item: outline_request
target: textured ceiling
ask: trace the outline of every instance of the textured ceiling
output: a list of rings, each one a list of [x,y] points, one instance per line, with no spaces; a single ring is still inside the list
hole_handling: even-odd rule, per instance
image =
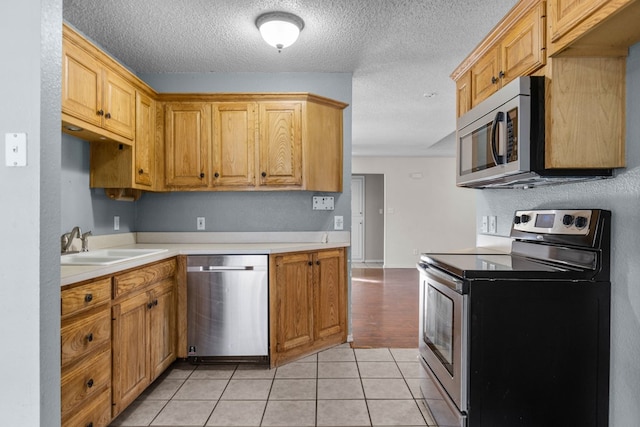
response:
[[[448,78],[451,72],[510,9],[517,0],[181,0],[63,0],[63,18],[137,73],[212,72],[353,72],[352,117],[353,155],[381,155],[390,156],[451,155],[454,145],[447,143],[435,144],[455,131],[455,84]],[[294,12],[306,22],[298,42],[279,53],[262,40],[254,22],[258,15],[270,11]]]

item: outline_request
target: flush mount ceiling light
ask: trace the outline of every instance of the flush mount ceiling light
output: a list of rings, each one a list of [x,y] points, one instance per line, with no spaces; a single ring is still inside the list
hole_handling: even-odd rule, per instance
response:
[[[256,26],[259,30],[264,40],[269,44],[277,48],[279,53],[283,49],[293,44],[297,39],[304,26],[304,21],[299,17],[293,14],[285,12],[269,12],[259,16],[255,22]]]

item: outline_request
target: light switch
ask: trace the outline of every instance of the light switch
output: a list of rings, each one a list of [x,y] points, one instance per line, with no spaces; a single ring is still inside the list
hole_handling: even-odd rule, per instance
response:
[[[334,216],[334,229],[337,230],[343,230],[344,226],[344,223],[343,216]]]
[[[5,152],[6,166],[11,167],[22,167],[27,165],[27,146],[26,133],[5,133]]]

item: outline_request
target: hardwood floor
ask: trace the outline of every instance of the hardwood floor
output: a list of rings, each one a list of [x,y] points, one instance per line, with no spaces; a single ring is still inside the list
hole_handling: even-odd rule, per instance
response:
[[[417,269],[352,268],[352,316],[353,348],[376,348],[380,347],[403,348],[417,348],[418,342],[419,276]]]

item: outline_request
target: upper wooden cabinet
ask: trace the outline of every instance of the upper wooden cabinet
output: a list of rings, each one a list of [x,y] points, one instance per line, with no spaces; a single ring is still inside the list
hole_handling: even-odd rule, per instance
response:
[[[471,95],[471,107],[476,105],[518,76],[527,75],[544,66],[546,62],[545,47],[545,1],[533,5],[528,2],[522,2],[512,10],[513,18],[501,21],[502,27],[498,27],[481,45],[482,49],[469,65],[469,71],[465,70],[454,79],[461,81],[457,88],[464,87]],[[458,117],[469,109],[459,108],[465,105],[466,99],[458,99]],[[459,89],[458,96],[467,96],[467,92],[461,93]],[[470,73],[470,77],[466,76],[466,72]],[[470,83],[464,80],[470,78]]]
[[[550,0],[548,10],[550,25],[550,31],[549,56],[597,56],[601,57],[622,56],[627,56],[628,47],[640,40],[640,2],[636,0]]]
[[[62,113],[63,129],[71,134],[86,138],[90,134],[90,140],[109,139],[122,143],[131,144],[134,138],[135,124],[135,87],[120,74],[102,61],[103,55],[65,25],[63,33],[62,105]],[[82,130],[73,131],[76,127]]]
[[[212,94],[208,95],[170,94],[159,95],[164,100],[165,190],[230,190],[235,191],[258,190],[301,190],[342,192],[343,149],[342,111],[347,104],[305,93],[260,93],[256,94]]]

